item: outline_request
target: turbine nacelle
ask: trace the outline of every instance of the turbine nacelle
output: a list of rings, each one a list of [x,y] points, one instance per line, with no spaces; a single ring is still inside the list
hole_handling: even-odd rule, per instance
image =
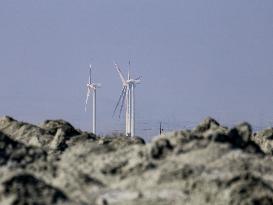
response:
[[[140,81],[141,77],[135,78],[137,79],[133,79],[130,77],[130,73],[128,70],[128,79],[126,80],[117,63],[114,63],[115,68],[116,68],[122,82],[124,88],[126,85],[126,87],[130,85],[128,84],[138,84],[142,81],[141,80]]]
[[[130,79],[126,81],[126,84],[140,84],[141,80],[139,79]]]
[[[89,84],[88,82],[87,87],[89,89],[94,90],[101,87],[101,84],[99,83],[95,84],[97,83],[93,83]]]

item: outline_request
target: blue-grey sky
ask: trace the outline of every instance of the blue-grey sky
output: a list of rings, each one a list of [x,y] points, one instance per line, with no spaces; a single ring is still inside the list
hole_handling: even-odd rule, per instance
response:
[[[125,73],[130,58],[134,76],[143,76],[141,84],[137,86],[136,92],[137,100],[136,105],[137,133],[145,136],[157,134],[159,121],[163,121],[166,129],[182,128],[193,125],[207,116],[212,116],[224,124],[230,125],[243,121],[250,121],[255,127],[273,125],[273,0],[175,0],[168,1],[146,0],[83,0],[79,1],[71,0],[1,0],[0,5],[0,115],[10,115],[20,120],[39,123],[46,119],[64,118],[83,130],[90,129],[91,109],[85,114],[84,107],[89,62],[94,65],[94,78],[104,86],[98,92],[98,132],[104,134],[123,129],[124,119],[112,118],[112,112],[121,90],[121,82],[113,66],[113,60],[117,61]]]

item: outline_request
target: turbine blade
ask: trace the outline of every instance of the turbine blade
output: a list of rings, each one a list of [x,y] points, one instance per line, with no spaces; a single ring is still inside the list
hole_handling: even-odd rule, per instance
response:
[[[124,94],[124,92],[126,88],[125,85],[122,90],[121,94],[116,105],[114,110],[113,115],[114,116],[117,109]]]
[[[90,66],[89,73],[89,83],[90,85],[92,81],[91,77],[91,73],[92,65],[90,63],[89,68]]]
[[[127,83],[126,82],[124,76],[121,71],[119,67],[115,62],[114,64],[115,68],[116,68],[119,75],[121,79],[123,84]]]
[[[102,86],[101,83],[97,83],[96,86],[96,87],[100,88]]]
[[[87,107],[88,101],[90,94],[90,88],[88,88],[86,99],[85,104],[85,113],[87,111]]]
[[[122,102],[119,113],[119,117],[120,119],[121,115],[124,105],[124,101],[125,103],[127,89],[123,92],[126,94],[123,95]]]
[[[135,80],[137,81],[141,79],[143,77],[141,76],[137,77]]]
[[[128,81],[130,78],[130,76],[131,64],[129,59],[129,63],[128,74]]]

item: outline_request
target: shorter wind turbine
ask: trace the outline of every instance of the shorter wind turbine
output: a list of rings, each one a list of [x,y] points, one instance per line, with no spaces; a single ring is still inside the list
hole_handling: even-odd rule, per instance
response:
[[[92,72],[92,65],[90,65],[89,74],[89,82],[87,84],[87,95],[85,105],[85,111],[87,111],[87,106],[89,97],[91,92],[93,93],[93,122],[92,120],[93,124],[93,133],[96,134],[96,89],[101,87],[101,84],[97,83],[93,83],[92,80],[91,76]]]
[[[126,102],[126,136],[133,137],[135,136],[135,92],[134,92],[136,85],[140,83],[140,78],[142,77],[135,78],[137,79],[132,79],[130,75],[130,60],[129,63],[128,76],[127,80],[126,80],[119,67],[115,62],[114,65],[121,79],[123,85],[122,89],[121,94],[114,110],[114,115],[116,111],[120,103],[121,103],[120,111],[119,113],[119,117],[120,117],[124,104],[125,100]]]

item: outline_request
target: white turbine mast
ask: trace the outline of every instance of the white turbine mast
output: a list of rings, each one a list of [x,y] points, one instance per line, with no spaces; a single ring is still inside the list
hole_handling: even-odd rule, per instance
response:
[[[132,79],[130,75],[130,62],[129,60],[129,65],[127,81],[125,78],[118,65],[119,64],[114,63],[114,65],[121,79],[123,86],[119,99],[115,107],[114,111],[114,115],[115,113],[120,103],[121,103],[120,112],[119,111],[119,116],[120,118],[123,107],[126,101],[126,112],[125,116],[126,126],[126,136],[130,137],[134,137],[135,135],[135,90],[136,84],[140,84],[140,78],[142,77],[135,78],[137,79]]]
[[[85,105],[85,111],[87,111],[88,100],[91,92],[92,92],[93,96],[93,117],[92,115],[93,121],[92,119],[93,126],[92,124],[93,133],[96,134],[96,89],[101,87],[101,84],[92,82],[92,66],[90,63],[89,76],[89,82],[87,84],[87,95]]]

